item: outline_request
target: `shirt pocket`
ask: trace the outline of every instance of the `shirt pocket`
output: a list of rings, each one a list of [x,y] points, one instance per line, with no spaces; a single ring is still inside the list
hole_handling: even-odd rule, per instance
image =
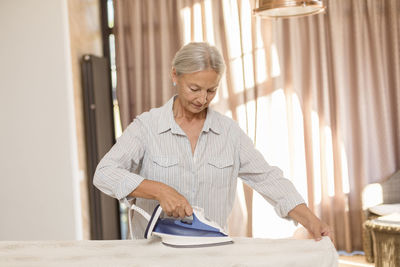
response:
[[[167,168],[171,167],[178,164],[178,157],[174,156],[155,156],[151,158],[153,162],[154,163],[160,167]]]
[[[165,183],[172,186],[176,176],[179,174],[178,168],[179,164],[179,160],[177,156],[167,156],[163,155],[161,156],[152,156],[150,160],[151,160],[151,168],[149,171],[149,179],[154,180]]]
[[[230,185],[230,181],[232,177],[233,167],[234,163],[233,158],[224,156],[221,156],[217,157],[210,157],[208,160],[208,173],[206,174],[207,178],[206,181],[218,187],[226,187]]]
[[[233,160],[232,158],[222,157],[213,157],[208,159],[208,164],[215,167],[219,169],[223,169],[231,167],[233,167]]]

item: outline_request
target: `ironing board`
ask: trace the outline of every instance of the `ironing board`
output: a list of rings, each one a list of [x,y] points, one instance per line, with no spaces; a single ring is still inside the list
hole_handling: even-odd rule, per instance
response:
[[[192,266],[274,266],[307,267],[311,266],[328,267],[338,266],[338,256],[332,242],[325,236],[321,241],[307,240],[279,239],[234,238],[234,244],[221,246],[202,248],[175,248],[164,246],[157,239],[149,240],[126,240],[104,241],[0,241],[0,266],[112,266]]]

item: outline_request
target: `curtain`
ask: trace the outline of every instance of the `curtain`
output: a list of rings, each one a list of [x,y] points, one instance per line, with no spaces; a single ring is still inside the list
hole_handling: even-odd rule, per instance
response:
[[[397,0],[376,1],[354,0],[332,0],[328,2],[328,14],[294,20],[278,21],[272,26],[282,73],[276,80],[277,87],[284,88],[286,99],[291,93],[299,97],[302,108],[306,167],[307,173],[309,206],[334,228],[337,248],[349,251],[362,248],[361,241],[361,191],[366,184],[383,180],[400,168],[400,70],[399,17],[400,5]]]
[[[171,59],[180,46],[190,41],[207,41],[217,46],[222,52],[228,66],[213,104],[214,108],[237,121],[248,134],[269,163],[279,166],[287,177],[292,180],[313,211],[334,229],[336,248],[350,251],[362,249],[361,234],[361,190],[367,183],[379,181],[400,168],[400,90],[399,3],[395,0],[370,1],[362,0],[327,0],[327,13],[314,16],[281,20],[267,20],[252,16],[254,0],[222,0],[174,1],[150,0],[146,1],[116,0],[117,94],[124,129],[136,115],[153,107],[162,105],[173,93],[169,75]],[[260,237],[280,237],[294,229],[293,225],[274,218],[273,211],[258,194],[239,182],[237,199],[229,222],[230,234]]]
[[[118,0],[113,2],[115,7],[115,32],[117,83],[117,96],[121,119],[122,129],[126,128],[134,117],[151,108],[163,105],[174,94],[172,83],[170,78],[171,64],[173,57],[182,44],[180,29],[179,12],[184,1],[168,0],[152,0],[148,1],[134,0]]]

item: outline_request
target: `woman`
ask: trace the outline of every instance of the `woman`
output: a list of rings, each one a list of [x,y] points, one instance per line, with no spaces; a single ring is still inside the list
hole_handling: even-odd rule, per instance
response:
[[[177,95],[173,97],[162,107],[153,109],[138,116],[127,128],[117,142],[99,163],[94,178],[94,184],[103,192],[120,200],[136,198],[136,204],[151,214],[158,202],[169,216],[180,217],[190,216],[193,212],[191,205],[202,207],[207,217],[225,227],[234,201],[237,177],[241,178],[274,206],[278,215],[299,222],[318,240],[323,235],[330,235],[329,227],[321,221],[309,210],[291,182],[283,177],[279,169],[269,165],[254,147],[250,139],[233,120],[214,111],[208,107],[215,95],[225,68],[223,58],[216,48],[206,43],[190,43],[182,48],[176,54],[172,64],[172,80],[177,89]],[[147,223],[140,215],[134,218],[133,237],[142,238]]]

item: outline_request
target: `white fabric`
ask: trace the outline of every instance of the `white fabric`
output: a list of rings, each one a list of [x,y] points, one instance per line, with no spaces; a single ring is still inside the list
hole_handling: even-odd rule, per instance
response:
[[[94,178],[94,184],[103,192],[118,199],[123,200],[128,195],[145,179],[155,180],[169,185],[185,196],[191,205],[203,208],[206,216],[226,229],[227,219],[232,209],[236,193],[237,177],[241,178],[274,206],[278,215],[285,218],[289,211],[304,201],[291,182],[284,178],[281,170],[268,164],[260,152],[255,149],[251,140],[233,120],[213,110],[208,108],[205,122],[193,156],[189,139],[184,132],[175,121],[173,114],[173,96],[163,107],[153,109],[138,116],[127,128],[117,142],[99,163]],[[135,238],[143,238],[147,221],[135,214],[133,222],[133,234]],[[137,199],[136,205],[151,214],[158,203],[153,200]]]
[[[162,245],[158,239],[146,240],[106,241],[58,241],[14,242],[0,241],[0,266],[16,267],[23,266],[39,267],[54,266],[62,267],[67,266],[120,266],[141,267],[152,266],[188,266],[192,267],[199,266],[217,266],[221,267],[228,266],[237,266],[244,267],[251,266],[308,267],[312,266],[325,267],[331,267],[338,266],[338,255],[329,238],[325,237],[320,241],[281,239],[276,240],[266,239],[234,238],[234,244],[230,245],[202,248],[173,248]]]
[[[400,213],[400,203],[398,204],[383,204],[372,207],[371,206],[368,210],[373,213],[381,216],[388,215],[394,213]]]
[[[380,217],[379,217],[373,221],[380,223],[383,223],[395,225],[400,225],[400,213],[398,212],[394,213],[392,213],[392,214]]]

